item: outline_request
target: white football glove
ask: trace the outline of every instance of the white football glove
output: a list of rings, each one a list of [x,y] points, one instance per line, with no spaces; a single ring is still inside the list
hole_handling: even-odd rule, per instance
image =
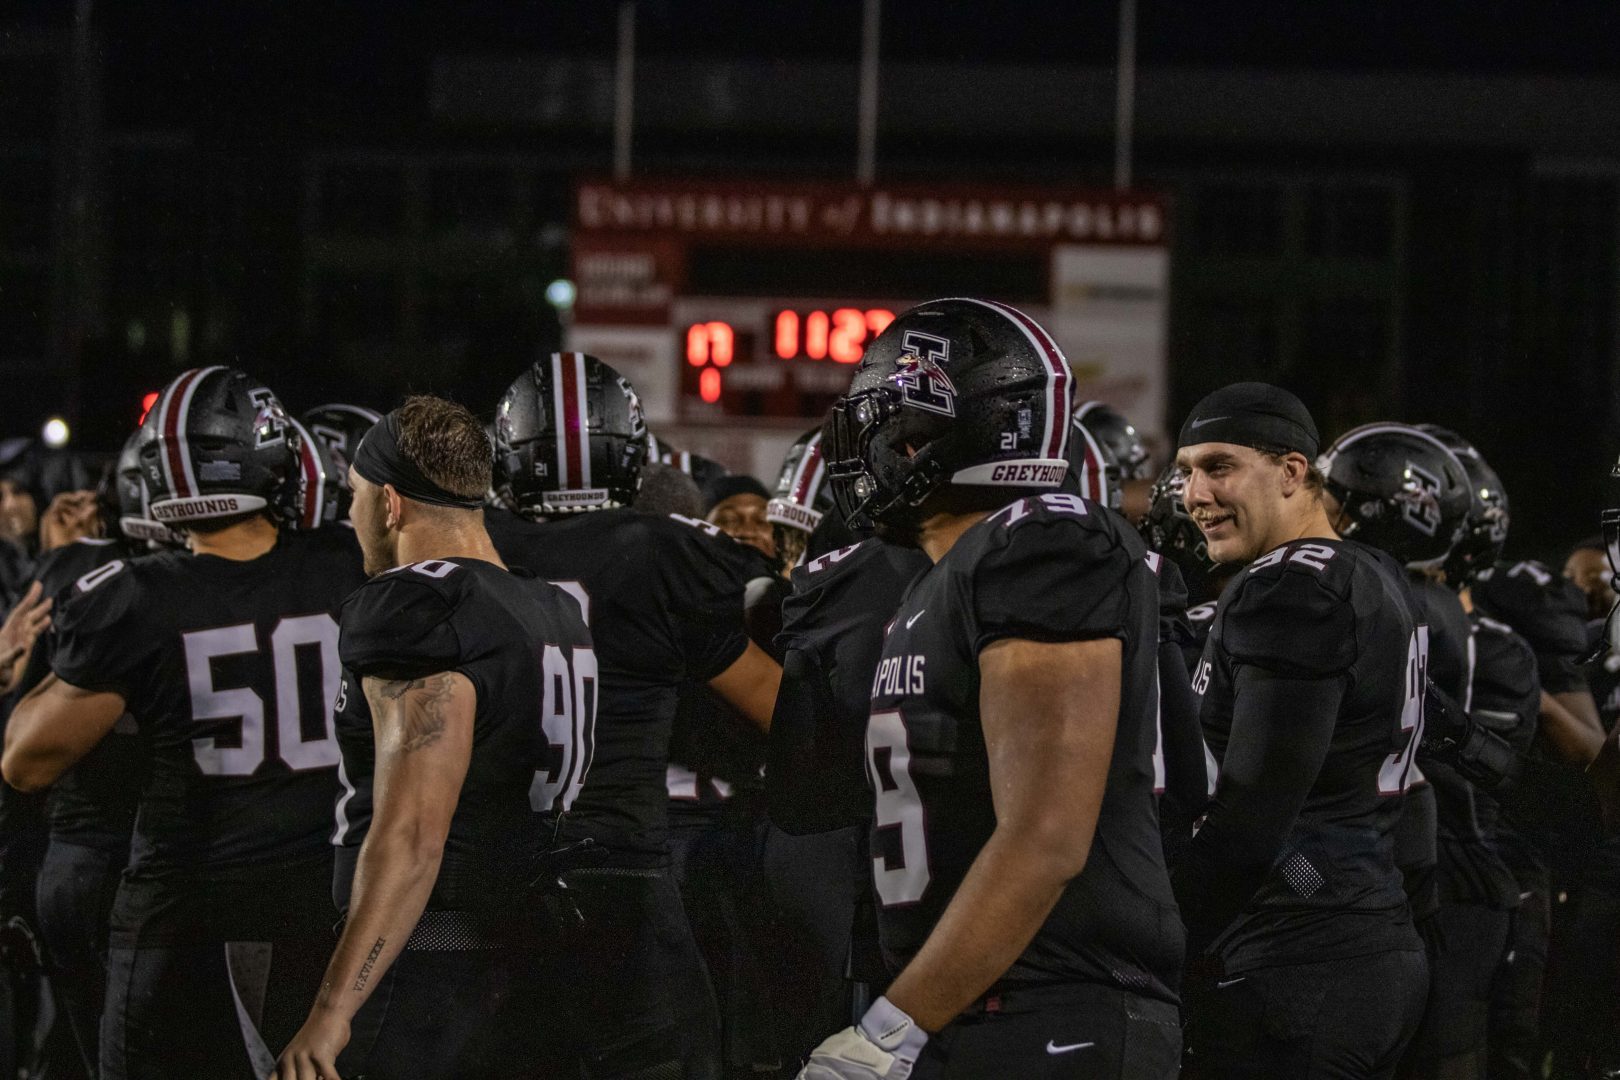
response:
[[[906,1013],[881,996],[867,1011],[858,1025],[847,1029],[827,1039],[815,1050],[799,1075],[799,1080],[907,1080],[929,1036]]]

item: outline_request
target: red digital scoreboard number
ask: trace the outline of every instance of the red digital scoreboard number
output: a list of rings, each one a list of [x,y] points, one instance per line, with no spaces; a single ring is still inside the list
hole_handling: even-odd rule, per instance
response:
[[[694,397],[700,408],[728,416],[813,416],[822,413],[848,385],[849,367],[859,363],[871,342],[894,320],[895,312],[889,307],[823,306],[772,306],[753,318],[740,320],[730,317],[684,322],[680,327],[685,393]]]
[[[816,360],[830,359],[840,364],[856,364],[863,358],[866,344],[882,332],[895,318],[894,312],[886,309],[859,309],[846,307],[830,311],[816,310],[805,312],[788,309],[779,311],[774,318],[774,353],[781,360],[809,359]]]

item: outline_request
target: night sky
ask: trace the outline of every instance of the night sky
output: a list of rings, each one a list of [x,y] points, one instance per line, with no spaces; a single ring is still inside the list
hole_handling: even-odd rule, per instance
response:
[[[401,124],[425,113],[428,60],[437,53],[558,53],[609,56],[614,48],[617,4],[610,0],[459,0],[455,2],[241,3],[170,0],[103,0],[92,9],[107,55],[106,117],[113,128],[198,127],[248,138],[256,131]],[[1472,3],[1455,0],[1244,0],[1237,2],[1139,0],[1139,57],[1144,66],[1371,69],[1583,75],[1620,74],[1620,4],[1609,2]],[[1105,65],[1114,61],[1116,7],[1107,0],[1071,4],[885,0],[883,55],[892,60]],[[640,0],[637,47],[645,54],[837,59],[857,56],[861,5],[852,0]],[[69,1],[22,3],[24,21],[65,26]]]

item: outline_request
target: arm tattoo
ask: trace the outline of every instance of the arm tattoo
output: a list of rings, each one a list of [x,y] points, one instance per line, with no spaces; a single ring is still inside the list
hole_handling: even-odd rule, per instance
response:
[[[380,953],[384,947],[385,939],[379,937],[373,946],[358,973],[352,988],[356,992],[362,991],[369,979]]]
[[[383,681],[377,687],[377,696],[391,706],[382,713],[397,718],[401,733],[400,750],[408,753],[431,746],[441,738],[447,723],[446,708],[454,686],[452,673],[444,672],[423,678]]]

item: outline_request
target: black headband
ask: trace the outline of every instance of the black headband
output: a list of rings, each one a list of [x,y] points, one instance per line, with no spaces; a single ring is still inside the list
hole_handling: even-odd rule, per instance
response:
[[[482,497],[467,497],[448,491],[426,476],[414,461],[403,453],[398,442],[398,410],[388,414],[365,434],[350,464],[356,473],[375,485],[391,484],[401,496],[423,503],[468,510],[479,509],[483,504]]]
[[[1319,434],[1310,413],[1295,395],[1279,387],[1257,382],[1231,384],[1208,395],[1195,406],[1181,429],[1178,446],[1215,442],[1231,443],[1265,450],[1297,451],[1314,462],[1319,450]]]

